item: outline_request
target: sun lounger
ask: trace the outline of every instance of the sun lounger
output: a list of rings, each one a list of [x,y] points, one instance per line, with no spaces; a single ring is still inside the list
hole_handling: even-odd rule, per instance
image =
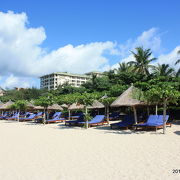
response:
[[[135,122],[134,119],[134,117],[129,115],[126,115],[122,121],[120,122],[111,124],[111,129],[116,128],[128,128],[133,126]]]
[[[19,114],[20,113],[16,113],[12,116],[5,119],[7,120],[18,120]]]
[[[61,118],[61,113],[62,115],[61,111],[58,116],[56,116],[52,119],[50,119],[46,120],[46,123],[50,123],[61,122],[65,121],[65,118]]]
[[[84,112],[80,112],[80,113],[75,114],[77,115],[70,116],[70,119],[77,119],[84,114],[82,113]]]
[[[111,114],[110,113],[109,120],[118,120],[120,118],[119,113],[115,112]]]
[[[139,124],[135,125],[136,129],[139,127],[143,128],[147,128],[145,129],[150,128],[155,128],[157,130],[158,128],[162,128],[164,123],[163,119],[163,115],[150,115],[146,123]],[[169,115],[167,115],[166,118],[166,123],[169,117]]]
[[[29,117],[25,118],[19,118],[19,121],[31,121],[35,120],[36,114],[31,114]]]
[[[0,116],[0,120],[1,118],[2,120],[7,118],[8,117],[8,113],[7,112],[3,114]]]
[[[88,122],[89,125],[91,126],[98,125],[102,125],[107,124],[107,121],[104,121],[105,117],[105,115],[96,115],[93,119]],[[77,123],[81,125],[87,123],[85,122],[79,122]]]
[[[66,125],[73,126],[78,125],[79,122],[83,122],[84,120],[84,115],[80,115],[82,116],[78,116],[80,117],[76,120],[65,121],[65,125],[68,126]]]

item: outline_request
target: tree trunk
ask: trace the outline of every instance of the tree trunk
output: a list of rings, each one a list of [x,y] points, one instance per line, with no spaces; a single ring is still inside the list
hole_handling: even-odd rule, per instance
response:
[[[70,116],[71,114],[70,110],[68,110],[68,120],[70,120]]]
[[[107,122],[109,126],[109,106],[107,106]]]
[[[46,122],[46,109],[44,107],[44,113],[43,124],[47,123]]]
[[[133,108],[134,114],[135,124],[137,124],[137,114],[136,107],[134,105]]]
[[[86,117],[86,129],[88,129],[88,121]],[[87,116],[87,105],[85,108],[85,113]]]
[[[156,113],[154,114],[158,115],[158,105],[156,105]]]
[[[149,106],[147,107],[147,111],[148,117],[150,113]]]
[[[163,134],[166,134],[166,114],[167,104],[166,100],[164,100],[163,105]]]

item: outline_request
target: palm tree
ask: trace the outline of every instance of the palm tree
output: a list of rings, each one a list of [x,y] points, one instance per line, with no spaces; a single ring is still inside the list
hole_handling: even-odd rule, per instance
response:
[[[152,69],[154,74],[158,76],[172,76],[174,73],[175,72],[174,69],[169,66],[169,64],[158,64],[158,65],[153,67]]]
[[[176,73],[176,77],[180,76],[180,67]],[[179,64],[180,63],[180,59],[178,59],[175,63],[175,65]],[[180,50],[176,53],[180,54]]]
[[[133,66],[127,63],[123,62],[121,63],[119,63],[119,67],[116,69],[114,70],[118,73],[125,72],[132,72],[134,68]]]
[[[143,49],[143,47],[139,47],[135,48],[137,52],[138,53],[136,53],[132,51],[131,51],[133,54],[135,58],[135,61],[131,61],[127,63],[130,65],[133,65],[134,67],[134,71],[141,74],[147,75],[151,74],[149,72],[149,68],[153,67],[150,63],[155,60],[157,59],[155,58],[151,58],[152,54],[151,50],[149,49]]]

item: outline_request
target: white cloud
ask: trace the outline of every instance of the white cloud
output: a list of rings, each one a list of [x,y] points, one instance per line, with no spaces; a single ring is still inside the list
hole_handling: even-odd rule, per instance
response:
[[[127,56],[132,52],[129,52],[135,49],[135,48],[139,46],[143,46],[145,48],[152,48],[150,49],[154,52],[158,52],[162,51],[161,42],[160,34],[158,33],[158,29],[156,28],[152,28],[148,30],[143,32],[143,33],[134,40],[133,39],[129,39],[125,44],[120,44],[119,47],[119,53],[122,57],[126,57]]]
[[[9,78],[5,81],[7,86],[11,86],[19,82],[14,78],[31,77],[37,77],[47,73],[58,71],[65,71],[77,73],[83,73],[89,71],[95,70],[99,70],[104,67],[108,65],[108,59],[103,56],[103,53],[107,51],[111,54],[116,44],[112,42],[97,42],[84,45],[80,45],[75,47],[72,45],[68,45],[60,48],[51,52],[47,52],[40,46],[46,38],[45,30],[41,27],[35,28],[29,28],[28,23],[27,17],[25,13],[20,13],[20,14],[10,11],[6,13],[0,12],[0,23],[1,21],[0,30],[0,64],[1,62],[0,71],[0,76],[6,76],[12,74]]]
[[[177,46],[176,48],[171,51],[171,52],[167,54],[163,54],[159,56],[157,62],[155,63],[164,64],[169,64],[170,66],[175,68],[176,70],[180,68],[180,64],[177,64],[175,67],[175,63],[179,58],[180,60],[180,56],[177,52],[180,50],[180,46]]]
[[[110,66],[110,63],[107,57],[115,55],[122,59],[122,62],[127,62],[134,59],[132,55],[131,56],[130,50],[134,50],[135,47],[139,46],[143,46],[146,48],[151,48],[153,52],[158,53],[162,51],[160,35],[157,28],[152,28],[144,32],[134,40],[130,38],[125,44],[119,44],[116,42],[96,42],[74,46],[70,44],[48,52],[40,46],[46,38],[45,29],[42,27],[31,28],[28,21],[27,15],[24,13],[16,13],[9,11],[6,13],[0,12],[0,64],[1,62],[0,71],[0,85],[4,87],[12,87],[16,86],[25,87],[30,87],[35,85],[36,83],[33,78],[49,73],[61,71],[65,71],[75,73],[84,73],[89,71],[98,70],[104,71],[118,66],[117,64]],[[174,63],[176,58],[175,49],[173,52],[160,56],[158,62]]]
[[[10,76],[6,76],[1,80],[3,80],[3,84],[2,82],[1,87],[6,88],[22,87],[25,88],[37,86],[35,85],[35,81],[31,78],[25,77],[17,77],[12,74],[8,75]]]

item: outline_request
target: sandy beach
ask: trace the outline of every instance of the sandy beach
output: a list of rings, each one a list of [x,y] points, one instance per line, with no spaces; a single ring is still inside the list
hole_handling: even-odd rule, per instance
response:
[[[0,150],[0,179],[3,180],[93,180],[166,180],[180,180],[180,173],[173,173],[173,169],[180,169],[180,125],[174,125],[170,128],[167,128],[167,134],[163,136],[162,130],[158,130],[157,133],[152,131],[148,132],[142,131],[133,132],[129,130],[112,130],[108,127],[91,128],[87,130],[77,127],[72,128],[66,127],[62,124],[50,124],[46,125],[29,123],[20,123],[12,121],[6,121],[0,120],[0,141],[1,145]]]

